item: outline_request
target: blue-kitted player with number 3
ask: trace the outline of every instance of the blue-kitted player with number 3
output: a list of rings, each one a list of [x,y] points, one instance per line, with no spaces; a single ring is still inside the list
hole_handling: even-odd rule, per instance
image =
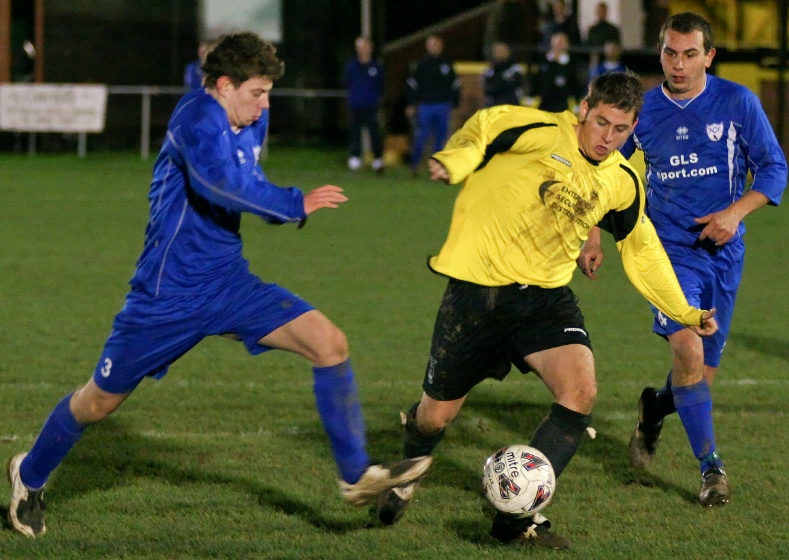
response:
[[[787,182],[787,163],[757,96],[741,85],[707,74],[715,53],[710,24],[698,15],[686,12],[669,17],[660,31],[660,61],[667,81],[645,95],[643,110],[633,135],[620,151],[628,158],[637,148],[643,150],[647,166],[647,212],[670,259],[688,301],[695,306],[716,309],[719,328],[714,336],[703,339],[654,308],[654,332],[669,340],[674,362],[663,389],[644,388],[639,400],[639,419],[630,442],[630,465],[644,470],[655,455],[665,415],[678,412],[701,470],[700,504],[705,507],[724,505],[730,501],[731,491],[714,436],[710,390],[729,331],[744,260],[743,218],[762,206],[779,204]],[[591,233],[577,264],[592,279],[603,258],[598,230]],[[745,189],[748,172],[754,176],[749,189]]]
[[[45,534],[43,490],[49,476],[81,436],[85,427],[113,413],[145,377],[162,378],[171,364],[207,336],[224,335],[242,341],[251,355],[278,348],[302,355],[312,363],[317,408],[327,434],[340,477],[340,489],[345,500],[354,505],[366,505],[385,490],[418,480],[432,462],[428,456],[384,465],[372,463],[366,453],[365,430],[345,336],[341,330],[307,302],[275,284],[267,284],[249,272],[239,232],[242,211],[254,214],[271,223],[301,222],[320,208],[336,208],[347,199],[338,186],[326,185],[305,193],[294,187],[282,188],[267,181],[257,161],[268,124],[269,91],[285,70],[272,45],[250,32],[222,37],[203,60],[204,86],[182,97],[171,118],[165,142],[155,164],[149,197],[150,213],[144,244],[124,307],[119,312],[92,378],[85,386],[62,399],[53,410],[29,452],[13,455],[7,466],[12,495],[7,516],[16,531],[33,538]]]

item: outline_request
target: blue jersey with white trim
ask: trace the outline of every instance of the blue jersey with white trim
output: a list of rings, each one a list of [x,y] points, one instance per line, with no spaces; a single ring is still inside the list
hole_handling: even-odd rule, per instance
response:
[[[643,108],[633,135],[620,151],[629,159],[637,147],[645,152],[647,180],[647,211],[662,241],[691,246],[697,244],[699,235],[704,226],[696,223],[693,219],[724,209],[743,195],[749,169],[755,178],[750,188],[765,195],[773,205],[779,204],[787,182],[787,163],[780,146],[756,95],[743,86],[708,74],[704,91],[692,100],[679,102],[668,98],[661,85],[647,92]],[[746,229],[741,222],[738,234],[742,235]]]
[[[246,267],[239,230],[242,212],[253,213],[272,223],[298,222],[305,216],[302,192],[294,187],[283,188],[267,181],[258,160],[268,123],[268,112],[264,112],[259,120],[236,133],[232,129],[225,109],[202,88],[189,93],[180,100],[169,122],[166,139],[155,164],[149,195],[150,215],[146,231],[144,248],[131,281],[132,288],[154,296],[195,294],[195,289],[223,279],[230,270]]]

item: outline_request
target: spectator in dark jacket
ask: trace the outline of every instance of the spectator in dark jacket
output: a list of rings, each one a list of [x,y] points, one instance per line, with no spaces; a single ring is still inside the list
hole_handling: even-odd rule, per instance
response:
[[[347,90],[347,99],[349,114],[349,148],[348,167],[353,171],[360,169],[363,162],[362,131],[365,127],[369,133],[373,155],[372,168],[378,173],[383,173],[383,143],[378,122],[378,113],[384,85],[384,73],[381,64],[373,58],[373,45],[370,39],[363,37],[358,37],[355,42],[356,57],[350,60],[346,65],[344,75],[344,83]]]
[[[434,152],[443,149],[448,134],[449,122],[452,108],[458,106],[459,102],[460,83],[455,74],[452,61],[443,56],[443,40],[434,34],[425,39],[427,53],[416,65],[408,79],[406,115],[410,118],[416,117],[414,140],[410,164],[412,174],[416,175],[418,167],[428,140],[432,134]]]
[[[564,33],[568,38],[569,44],[575,46],[580,45],[581,41],[580,32],[577,23],[577,15],[568,6],[566,0],[551,0],[549,13],[546,16],[541,26],[541,36],[539,47],[543,49],[550,49],[551,39],[556,33]]]
[[[540,98],[539,108],[546,111],[555,112],[561,112],[570,108],[570,99],[576,102],[584,97],[584,82],[580,79],[578,68],[569,53],[569,39],[565,33],[555,33],[551,38],[551,49],[534,77],[532,95]]]
[[[597,22],[589,28],[586,43],[588,47],[597,48],[602,48],[607,42],[615,42],[621,45],[621,35],[618,27],[607,20],[608,16],[608,6],[606,2],[600,2],[596,8],[596,12]]]
[[[522,66],[512,59],[510,47],[506,43],[498,42],[491,46],[491,65],[483,74],[485,99],[485,107],[504,104],[519,105],[523,94],[522,86],[523,78]]]

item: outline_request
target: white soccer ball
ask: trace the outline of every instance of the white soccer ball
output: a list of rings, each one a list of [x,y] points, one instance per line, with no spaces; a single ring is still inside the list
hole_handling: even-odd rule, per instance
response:
[[[495,508],[502,512],[530,516],[546,507],[550,502],[555,491],[556,481],[553,468],[546,456],[535,448],[525,445],[511,445],[500,449],[486,460],[483,471],[483,484],[485,495]]]

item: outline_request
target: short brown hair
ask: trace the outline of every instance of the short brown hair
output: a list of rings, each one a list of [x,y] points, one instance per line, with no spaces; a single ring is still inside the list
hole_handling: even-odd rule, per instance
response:
[[[695,31],[701,31],[703,38],[703,44],[704,52],[707,53],[714,47],[713,32],[710,23],[702,17],[694,13],[688,12],[682,12],[669,17],[664,23],[660,31],[658,48],[663,49],[665,32],[670,29],[684,35],[690,34]]]
[[[202,69],[205,77],[204,82],[207,87],[215,87],[218,79],[222,76],[227,76],[236,87],[248,80],[255,77],[264,76],[274,81],[278,80],[284,73],[284,63],[276,57],[276,48],[273,44],[250,32],[222,35],[206,55],[202,64]]]
[[[635,73],[629,71],[624,73],[620,72],[603,74],[594,79],[590,84],[588,94],[585,98],[590,109],[600,104],[610,105],[627,113],[634,112],[634,118],[637,118],[643,104],[643,87],[639,78]]]

